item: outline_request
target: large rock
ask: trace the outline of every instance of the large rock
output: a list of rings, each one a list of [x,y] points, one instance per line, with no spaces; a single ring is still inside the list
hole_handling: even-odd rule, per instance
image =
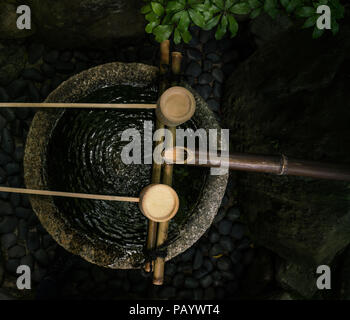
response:
[[[137,37],[143,35],[145,22],[143,15],[140,13],[140,9],[143,4],[140,0],[62,0],[58,1],[44,0],[29,0],[32,11],[33,19],[38,28],[37,33],[45,42],[54,46],[66,46],[70,47],[85,46],[98,46],[102,44],[112,42],[118,39],[129,37]]]
[[[350,164],[350,110],[349,106],[350,96],[350,61],[348,55],[350,48],[350,31],[348,26],[343,25],[340,33],[337,37],[326,36],[318,40],[312,40],[309,31],[295,31],[284,34],[275,41],[267,44],[240,66],[227,82],[224,99],[223,110],[226,127],[231,129],[231,149],[245,152],[277,155],[282,153],[294,158]],[[243,174],[239,175],[239,189],[247,223],[252,236],[257,243],[270,249],[291,263],[315,270],[316,265],[329,264],[337,253],[350,243],[350,212],[349,204],[350,194],[350,183],[293,177],[281,177],[264,174]],[[314,286],[314,279],[308,284]]]

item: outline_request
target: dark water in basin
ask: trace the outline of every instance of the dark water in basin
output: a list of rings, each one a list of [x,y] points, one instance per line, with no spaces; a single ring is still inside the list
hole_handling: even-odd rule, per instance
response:
[[[56,125],[49,143],[47,165],[49,180],[49,186],[51,190],[112,195],[137,196],[144,187],[151,183],[151,165],[125,165],[121,160],[121,151],[123,146],[130,142],[121,142],[121,134],[124,129],[136,128],[141,134],[143,142],[144,120],[154,121],[154,112],[141,110],[134,111],[122,110],[66,110]],[[55,198],[55,205],[86,234],[97,236],[107,242],[130,247],[141,246],[145,244],[147,225],[147,221],[138,208],[138,204],[125,202],[115,202],[79,199]],[[196,205],[207,176],[207,169],[176,166],[174,172],[174,189],[178,192],[180,199],[180,210],[170,225],[169,239],[173,240],[177,237],[179,228],[184,224]],[[82,102],[149,103],[155,102],[158,93],[151,87],[147,88],[127,86],[119,86],[110,88],[104,88],[85,98]],[[196,129],[193,122],[185,126]]]

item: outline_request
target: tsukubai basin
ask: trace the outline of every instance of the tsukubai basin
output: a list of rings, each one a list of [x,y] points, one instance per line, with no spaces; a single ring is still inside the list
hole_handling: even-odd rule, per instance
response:
[[[132,196],[138,196],[143,188],[151,183],[151,165],[126,165],[120,161],[120,131],[128,127],[142,128],[145,120],[155,121],[154,110],[140,111],[136,115],[126,110],[90,110],[46,109],[37,112],[32,122],[26,144],[24,162],[24,175],[26,187],[32,189]],[[138,203],[113,203],[106,201],[71,199],[32,195],[30,199],[33,209],[44,227],[57,242],[68,251],[83,258],[92,263],[109,268],[120,269],[140,268],[145,261],[144,248],[146,242],[147,220],[138,207]],[[50,94],[46,101],[52,103],[82,102],[151,103],[157,99],[158,68],[142,64],[133,63],[129,64],[116,62],[103,65],[84,71],[68,79]],[[219,208],[226,189],[228,175],[210,175],[210,170],[206,168],[191,168],[176,166],[174,176],[174,188],[179,195],[180,208],[178,213],[170,223],[167,261],[191,247],[209,228]],[[192,92],[196,101],[196,111],[191,121],[184,124],[181,128],[221,129],[215,118],[203,99],[186,84],[180,84]]]

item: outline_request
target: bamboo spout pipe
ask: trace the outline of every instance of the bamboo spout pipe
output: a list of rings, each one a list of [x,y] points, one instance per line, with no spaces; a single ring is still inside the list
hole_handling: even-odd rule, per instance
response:
[[[156,109],[158,105],[154,104],[129,104],[97,103],[31,103],[33,102],[27,103],[14,103],[6,102],[4,103],[0,103],[0,108],[4,108],[8,107],[13,108],[67,108],[90,109]]]
[[[164,154],[164,160],[169,163],[182,164],[186,165],[210,167],[221,167],[233,170],[252,172],[270,173],[283,176],[284,175],[301,176],[319,179],[339,180],[350,181],[350,167],[348,166],[295,159],[289,158],[285,156],[270,156],[236,153],[232,153],[227,157],[221,157],[220,153],[206,152],[192,151],[185,148],[176,148],[173,150],[168,149]],[[185,161],[176,161],[177,158]]]
[[[30,189],[20,188],[0,187],[0,192],[11,193],[25,194],[29,195],[50,196],[62,197],[75,198],[85,199],[98,200],[112,201],[131,202],[139,202],[140,198],[136,197],[114,196],[106,195],[89,194],[81,193],[60,192],[56,191],[42,190]]]

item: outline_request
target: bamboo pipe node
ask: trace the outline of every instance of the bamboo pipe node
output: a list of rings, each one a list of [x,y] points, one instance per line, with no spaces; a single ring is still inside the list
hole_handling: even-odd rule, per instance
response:
[[[156,115],[159,120],[166,125],[170,127],[174,127],[186,122],[191,119],[195,112],[196,106],[196,102],[194,97],[191,92],[182,87],[176,86],[170,88],[163,93],[158,102],[158,107],[156,110]]]
[[[168,221],[173,218],[176,214],[179,208],[179,198],[177,194],[174,189],[167,185],[163,184],[151,184],[142,190],[140,195],[140,199],[139,206],[142,213],[149,219],[156,222],[164,222]]]

